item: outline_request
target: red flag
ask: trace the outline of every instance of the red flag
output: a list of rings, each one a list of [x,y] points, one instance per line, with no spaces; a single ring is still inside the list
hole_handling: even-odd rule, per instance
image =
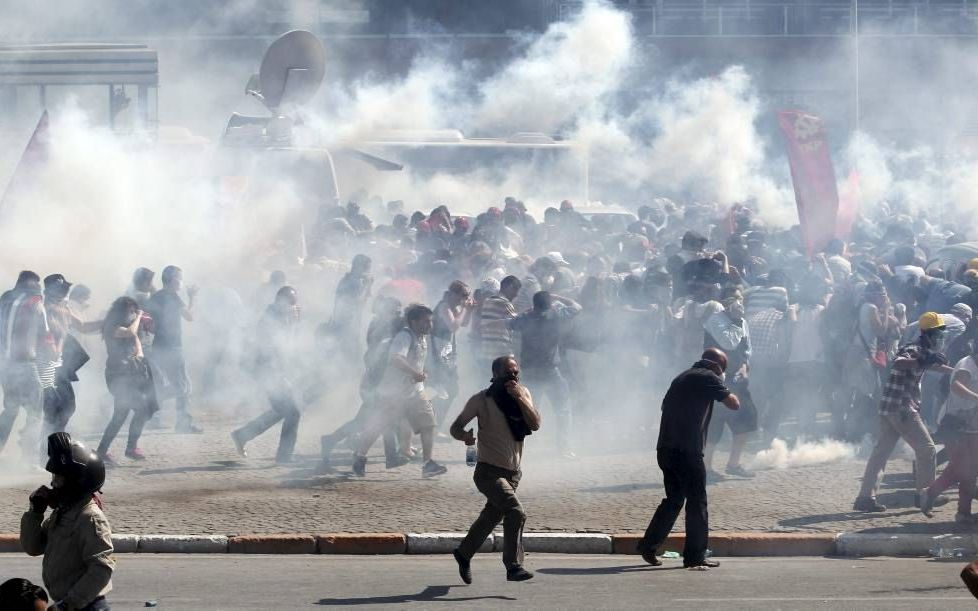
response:
[[[49,134],[49,122],[47,109],[42,114],[15,170],[0,201],[0,212],[4,208],[7,202],[15,197],[18,191],[24,190],[32,182],[33,174],[48,158]]]
[[[839,204],[836,181],[827,143],[824,123],[820,117],[798,111],[779,111],[778,116],[779,124],[785,136],[801,229],[809,255],[823,248],[829,240],[835,237]]]

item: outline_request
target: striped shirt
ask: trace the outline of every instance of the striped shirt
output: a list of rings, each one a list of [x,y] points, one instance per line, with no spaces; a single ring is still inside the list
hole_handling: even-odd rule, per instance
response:
[[[481,308],[478,320],[479,352],[481,357],[485,359],[494,359],[501,356],[514,354],[513,333],[506,322],[515,318],[517,313],[513,303],[503,296],[498,294],[486,299]]]

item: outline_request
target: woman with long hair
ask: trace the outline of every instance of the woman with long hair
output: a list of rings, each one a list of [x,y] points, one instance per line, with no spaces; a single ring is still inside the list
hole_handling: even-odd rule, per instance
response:
[[[134,460],[144,460],[145,456],[138,446],[138,441],[146,422],[158,408],[152,377],[139,337],[139,329],[145,317],[134,299],[123,296],[114,301],[105,317],[102,329],[102,337],[107,349],[105,376],[108,388],[114,399],[114,412],[105,430],[97,451],[107,465],[116,464],[108,449],[131,412],[132,416],[129,427],[125,456]]]

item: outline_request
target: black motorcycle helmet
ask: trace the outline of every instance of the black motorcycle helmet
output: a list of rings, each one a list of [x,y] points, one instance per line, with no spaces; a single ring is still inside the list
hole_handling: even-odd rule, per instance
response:
[[[66,480],[64,491],[68,501],[79,500],[100,490],[105,481],[105,467],[101,458],[95,453],[77,441],[73,441],[68,433],[60,432],[49,435],[48,440],[48,461],[45,468],[50,473],[63,476]]]

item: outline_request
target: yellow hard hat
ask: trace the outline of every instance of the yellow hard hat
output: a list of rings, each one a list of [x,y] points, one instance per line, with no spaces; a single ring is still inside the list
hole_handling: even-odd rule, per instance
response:
[[[978,257],[969,260],[966,267],[967,270],[978,270]]]
[[[936,329],[941,329],[945,327],[945,324],[943,318],[940,314],[933,312],[926,312],[919,317],[919,331],[924,332]]]

